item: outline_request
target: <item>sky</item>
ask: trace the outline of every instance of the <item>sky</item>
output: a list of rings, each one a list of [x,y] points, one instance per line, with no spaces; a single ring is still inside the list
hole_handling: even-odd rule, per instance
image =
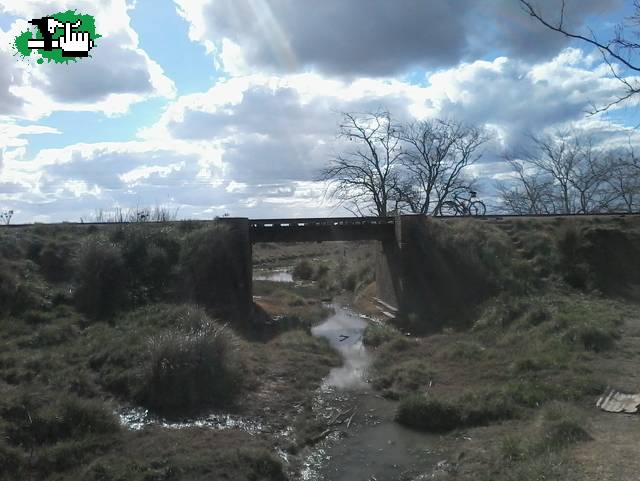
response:
[[[101,0],[0,0],[0,210],[14,210],[13,223],[91,220],[99,210],[161,206],[177,212],[180,218],[211,218],[225,214],[252,218],[345,215],[345,211],[328,200],[318,174],[333,156],[350,147],[336,136],[341,112],[364,112],[385,109],[401,121],[444,118],[484,127],[493,135],[480,160],[468,172],[480,182],[479,196],[491,200],[495,194],[495,182],[510,175],[501,154],[519,147],[527,133],[542,133],[569,128],[595,134],[604,147],[640,142],[636,127],[640,122],[635,101],[601,115],[587,116],[591,104],[603,105],[619,96],[622,88],[596,50],[545,29],[521,9],[517,0]],[[35,57],[20,58],[13,47],[14,37],[29,28],[28,20],[71,9],[94,16],[99,37],[90,57],[66,64],[37,63]],[[568,0],[564,20],[569,29],[606,39],[612,37],[615,25],[632,14],[632,0]],[[544,14],[557,15],[560,0],[536,0]]]

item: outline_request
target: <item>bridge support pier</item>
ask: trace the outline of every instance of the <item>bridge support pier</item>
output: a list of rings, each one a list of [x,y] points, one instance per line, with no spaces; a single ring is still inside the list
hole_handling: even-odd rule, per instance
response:
[[[243,322],[248,322],[253,314],[253,303],[252,286],[253,278],[252,245],[249,218],[233,218],[227,217],[216,219],[223,225],[227,226],[232,231],[234,242],[237,244],[232,247],[237,254],[238,262],[240,266],[238,283],[239,291],[234,299],[229,299],[229,304],[235,304],[234,310]]]
[[[416,308],[425,302],[424,296],[420,289],[420,274],[426,266],[417,265],[416,261],[420,257],[415,255],[415,239],[409,240],[415,222],[422,222],[422,217],[415,215],[403,215],[396,217],[393,238],[388,240],[382,241],[378,256],[376,270],[376,283],[379,298],[397,308],[399,316],[403,318],[409,318],[416,312]]]

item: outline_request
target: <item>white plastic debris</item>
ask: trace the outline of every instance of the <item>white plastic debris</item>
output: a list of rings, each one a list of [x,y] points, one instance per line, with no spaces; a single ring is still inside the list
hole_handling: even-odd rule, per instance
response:
[[[612,389],[607,393],[606,393],[598,399],[596,406],[604,411],[618,413],[622,412],[625,413],[637,413],[640,406],[640,394],[626,394]]]

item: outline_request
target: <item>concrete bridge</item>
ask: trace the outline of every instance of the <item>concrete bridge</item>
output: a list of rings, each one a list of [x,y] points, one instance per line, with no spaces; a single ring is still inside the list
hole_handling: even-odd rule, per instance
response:
[[[335,241],[379,241],[376,270],[376,282],[378,290],[378,298],[399,310],[400,314],[411,311],[409,304],[420,298],[420,293],[411,291],[416,284],[411,278],[416,269],[415,262],[411,262],[410,244],[406,241],[407,228],[420,217],[408,215],[393,217],[345,217],[323,218],[272,219],[223,218],[219,220],[230,225],[240,235],[239,240],[244,246],[246,259],[245,286],[249,287],[246,293],[248,305],[252,303],[252,245],[256,243],[269,242],[285,243]]]

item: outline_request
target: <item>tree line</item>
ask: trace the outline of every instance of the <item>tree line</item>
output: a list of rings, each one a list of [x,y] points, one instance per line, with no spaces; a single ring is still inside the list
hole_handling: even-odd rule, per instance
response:
[[[322,172],[321,179],[327,182],[329,196],[355,215],[389,216],[397,213],[444,214],[447,206],[464,193],[474,191],[477,181],[469,172],[469,167],[481,158],[485,145],[492,137],[484,128],[448,119],[433,119],[403,123],[395,121],[387,110],[363,114],[344,113],[338,128],[338,136],[353,145],[334,157]],[[640,211],[640,162],[631,145],[623,149],[604,149],[597,147],[594,138],[577,131],[567,131],[549,135],[529,135],[526,147],[502,155],[513,173],[496,183],[501,212],[516,214],[568,214]]]

